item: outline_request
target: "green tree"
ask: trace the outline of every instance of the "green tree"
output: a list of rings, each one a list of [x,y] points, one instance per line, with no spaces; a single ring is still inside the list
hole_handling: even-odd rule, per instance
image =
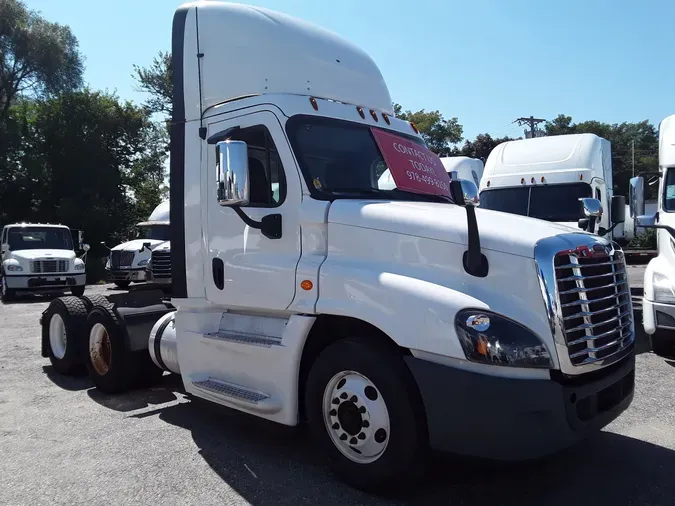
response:
[[[629,180],[633,174],[633,155],[635,159],[635,175],[658,171],[658,130],[647,120],[631,123],[627,122],[610,124],[593,120],[573,124],[572,117],[561,114],[551,121],[546,123],[545,130],[547,135],[556,135],[580,133],[592,133],[610,141],[612,151],[613,187],[615,194],[627,196]],[[646,187],[647,198],[655,198],[656,187]]]
[[[48,21],[35,11],[29,10],[21,0],[0,0],[0,120],[7,118],[12,103],[19,96],[43,97],[77,89],[82,85],[83,64],[76,37],[72,33],[69,27]]]
[[[403,111],[402,106],[398,104],[394,104],[394,110],[395,116],[407,121],[411,121],[416,125],[430,150],[441,156],[449,156],[453,150],[450,144],[455,144],[463,141],[463,127],[459,123],[457,118],[445,119],[443,115],[437,110],[427,112],[423,109],[415,112],[409,110]]]
[[[138,84],[137,90],[146,93],[150,95],[145,105],[153,113],[160,113],[170,117],[172,113],[173,90],[171,53],[160,51],[154,59],[149,67],[141,67],[137,65],[133,66],[134,71],[131,76]]]
[[[467,139],[462,147],[453,151],[451,156],[465,156],[482,160],[484,164],[490,153],[497,145],[507,141],[515,140],[509,137],[493,138],[489,133],[480,134],[472,141]]]

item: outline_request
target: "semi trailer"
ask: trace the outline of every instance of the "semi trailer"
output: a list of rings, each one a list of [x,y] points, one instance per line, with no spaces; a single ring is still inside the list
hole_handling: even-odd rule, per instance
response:
[[[77,297],[55,299],[41,316],[43,355],[48,357],[51,340],[68,342],[72,367],[84,366],[96,387],[110,395],[156,381],[165,372],[180,375],[187,394],[288,426],[307,424],[331,468],[350,485],[372,491],[412,486],[424,473],[432,450],[511,461],[542,457],[590,437],[621,414],[633,400],[635,359],[633,315],[622,250],[606,238],[535,219],[478,208],[478,187],[469,180],[451,180],[438,157],[428,150],[416,126],[393,115],[391,96],[378,66],[364,51],[334,33],[287,15],[261,8],[215,1],[184,3],[174,14],[172,44],[174,94],[170,158],[172,297],[151,299],[150,292],[132,292],[99,300]],[[391,172],[396,188],[380,188],[377,181],[386,169]],[[597,201],[587,200],[584,209],[597,219]],[[50,325],[56,317],[66,325]]]

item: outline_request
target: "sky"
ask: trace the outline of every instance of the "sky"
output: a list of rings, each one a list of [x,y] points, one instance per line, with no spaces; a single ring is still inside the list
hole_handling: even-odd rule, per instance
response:
[[[614,123],[648,120],[657,125],[665,116],[675,113],[675,68],[671,54],[675,44],[675,3],[671,0],[547,0],[534,2],[522,0],[419,0],[404,2],[397,0],[342,0],[338,3],[313,0],[252,0],[245,2],[291,14],[330,29],[362,47],[378,63],[394,101],[411,110],[439,110],[446,118],[457,117],[467,139],[486,132],[494,136],[522,136],[523,128],[512,122],[520,116],[552,119],[560,113],[572,116],[574,121],[595,120]],[[133,64],[148,66],[159,50],[170,50],[172,14],[181,0],[117,0],[109,2],[85,0],[24,0],[29,8],[41,11],[47,19],[71,26],[85,58],[85,79],[92,88],[114,90],[122,98],[142,102],[146,96],[136,91],[132,76]]]

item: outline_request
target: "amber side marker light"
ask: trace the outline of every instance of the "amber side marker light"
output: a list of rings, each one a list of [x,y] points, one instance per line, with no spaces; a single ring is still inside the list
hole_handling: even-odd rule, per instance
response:
[[[308,280],[303,280],[300,285],[302,289],[308,291],[312,289],[313,288],[313,284],[312,281]]]
[[[419,133],[419,131],[415,124],[412,122],[410,122],[411,127],[412,127],[415,132],[415,133]]]

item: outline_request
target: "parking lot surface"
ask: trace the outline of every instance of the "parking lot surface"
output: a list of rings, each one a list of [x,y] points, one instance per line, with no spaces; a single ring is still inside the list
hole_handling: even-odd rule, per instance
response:
[[[653,356],[641,332],[638,337],[636,397],[630,409],[593,440],[539,462],[499,465],[458,458],[438,460],[417,495],[392,501],[362,494],[334,480],[302,429],[282,427],[188,398],[183,393],[179,378],[167,375],[158,387],[110,397],[95,391],[87,378],[67,378],[54,374],[48,360],[40,356],[38,319],[49,300],[35,298],[0,306],[0,505],[44,504],[253,505],[311,504],[352,505],[360,504],[547,505],[673,505],[675,490],[675,363]],[[88,287],[88,293],[110,293],[108,286]]]

